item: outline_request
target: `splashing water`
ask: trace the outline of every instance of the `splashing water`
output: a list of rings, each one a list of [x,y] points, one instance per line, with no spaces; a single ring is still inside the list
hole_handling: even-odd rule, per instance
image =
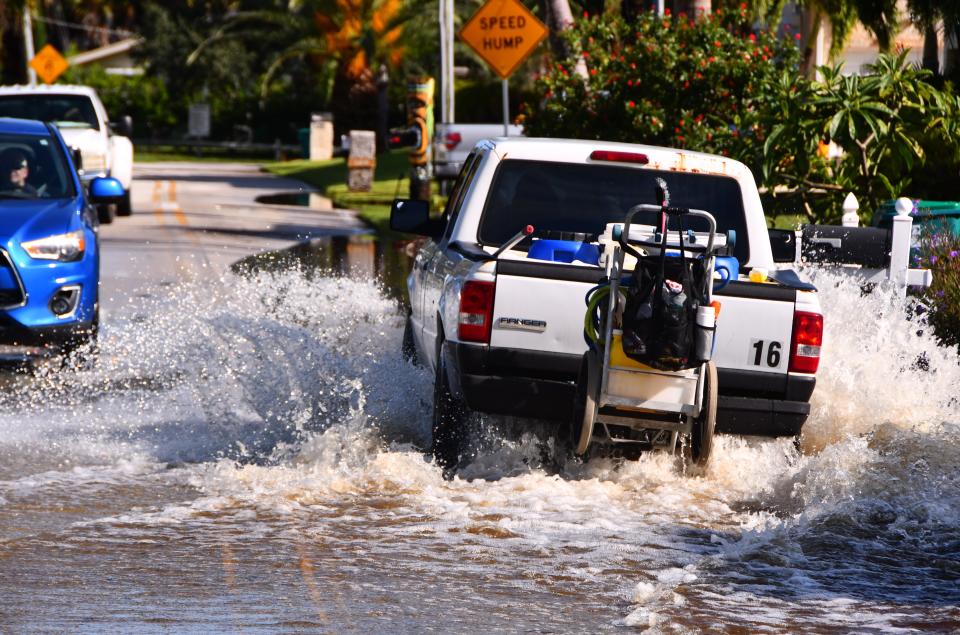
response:
[[[960,371],[955,354],[939,348],[918,322],[906,321],[906,306],[882,290],[862,297],[856,284],[827,274],[816,275],[826,316],[824,356],[800,455],[790,441],[720,437],[707,473],[684,476],[671,456],[651,453],[632,463],[603,458],[543,468],[544,434],[488,439],[476,460],[449,483],[421,451],[429,444],[432,375],[400,358],[401,313],[374,283],[291,269],[170,290],[117,311],[103,332],[101,361],[91,371],[47,372],[11,382],[0,405],[0,581],[8,601],[0,611],[4,624],[130,629],[163,620],[182,628],[222,630],[511,630],[583,631],[649,629],[653,632],[841,630],[886,632],[960,629],[960,479],[957,475]]]

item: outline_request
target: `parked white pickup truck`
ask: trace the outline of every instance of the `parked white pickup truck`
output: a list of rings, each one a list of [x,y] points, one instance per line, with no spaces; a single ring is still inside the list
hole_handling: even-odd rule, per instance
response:
[[[503,123],[493,124],[437,123],[435,127],[432,149],[433,175],[445,189],[445,182],[453,181],[460,172],[466,159],[476,144],[483,139],[502,136],[504,132]],[[523,131],[522,125],[508,125],[509,136],[521,136]]]
[[[98,177],[112,177],[121,182],[125,192],[118,205],[104,205],[97,207],[101,223],[111,223],[115,215],[127,216],[132,213],[130,196],[133,168],[133,146],[129,138],[131,125],[129,117],[124,117],[115,130],[101,101],[93,87],[57,84],[30,86],[0,86],[0,116],[39,120],[56,124],[68,146],[79,151],[83,182],[88,183]]]
[[[529,257],[531,238],[497,254],[499,248],[528,224],[535,228],[534,238],[565,240],[582,245],[595,241],[608,223],[622,222],[626,211],[638,203],[655,203],[654,179],[661,177],[669,186],[673,205],[706,210],[716,217],[718,232],[734,231],[736,239],[732,251],[739,266],[739,276],[714,293],[721,304],[714,358],[719,373],[718,432],[796,437],[808,415],[822,337],[822,314],[815,289],[789,270],[776,270],[757,187],[747,166],[728,158],[672,149],[604,142],[508,138],[483,141],[474,148],[457,179],[442,219],[429,220],[425,202],[396,200],[391,217],[392,228],[430,237],[417,254],[408,282],[411,309],[404,339],[405,352],[435,370],[433,451],[438,463],[449,469],[455,467],[465,450],[461,431],[469,410],[556,420],[564,437],[571,422],[578,373],[587,345],[584,338],[585,295],[605,276],[603,268],[574,252],[547,259]],[[759,284],[748,280],[752,269],[769,271],[770,279]]]

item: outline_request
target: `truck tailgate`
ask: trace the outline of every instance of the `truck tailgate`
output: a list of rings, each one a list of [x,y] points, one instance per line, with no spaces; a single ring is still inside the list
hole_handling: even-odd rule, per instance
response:
[[[586,349],[582,331],[586,292],[603,276],[597,268],[513,259],[499,261],[490,345],[491,347],[535,350],[555,353],[582,354]],[[714,355],[718,368],[784,375],[788,373],[790,348],[797,291],[776,285],[744,282],[732,282],[714,296],[721,304]]]
[[[586,350],[583,334],[583,317],[586,309],[585,294],[603,275],[602,271],[594,267],[558,264],[541,261],[501,260],[497,267],[496,290],[490,346],[500,348],[527,349],[554,353],[581,354]]]
[[[732,282],[713,296],[721,304],[714,355],[718,368],[742,370],[787,375],[789,364],[789,356],[797,291],[775,285],[743,282]]]

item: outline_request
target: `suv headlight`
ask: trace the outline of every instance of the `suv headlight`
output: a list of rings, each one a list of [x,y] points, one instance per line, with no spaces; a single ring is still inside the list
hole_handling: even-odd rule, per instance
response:
[[[56,260],[64,262],[76,261],[82,258],[85,248],[85,239],[82,229],[71,232],[47,237],[22,243],[22,247],[32,259]]]

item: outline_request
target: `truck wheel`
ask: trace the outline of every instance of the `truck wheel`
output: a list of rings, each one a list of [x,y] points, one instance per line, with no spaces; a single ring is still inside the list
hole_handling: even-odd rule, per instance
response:
[[[132,214],[131,193],[129,189],[125,191],[123,196],[117,205],[116,211],[116,215],[125,217],[133,215]]]
[[[111,204],[101,205],[97,206],[98,217],[101,224],[108,224],[112,223],[115,217],[115,206]]]
[[[694,421],[689,446],[688,463],[704,466],[708,463],[712,452],[713,441],[716,419],[718,394],[717,392],[718,380],[715,362],[710,361],[703,368],[705,384],[704,389],[703,405],[699,416]]]
[[[579,456],[585,455],[589,447],[598,410],[597,399],[599,395],[600,369],[601,362],[597,353],[591,350],[585,353],[582,359],[577,384],[577,390],[573,417],[572,434],[574,453]]]
[[[409,316],[406,319],[401,348],[402,356],[404,360],[420,367],[414,339],[412,322]]]
[[[447,365],[441,344],[437,365],[434,389],[433,404],[432,446],[431,451],[436,463],[443,469],[444,478],[451,479],[459,463],[466,433],[465,428],[468,412],[466,405],[451,392],[447,376]]]

